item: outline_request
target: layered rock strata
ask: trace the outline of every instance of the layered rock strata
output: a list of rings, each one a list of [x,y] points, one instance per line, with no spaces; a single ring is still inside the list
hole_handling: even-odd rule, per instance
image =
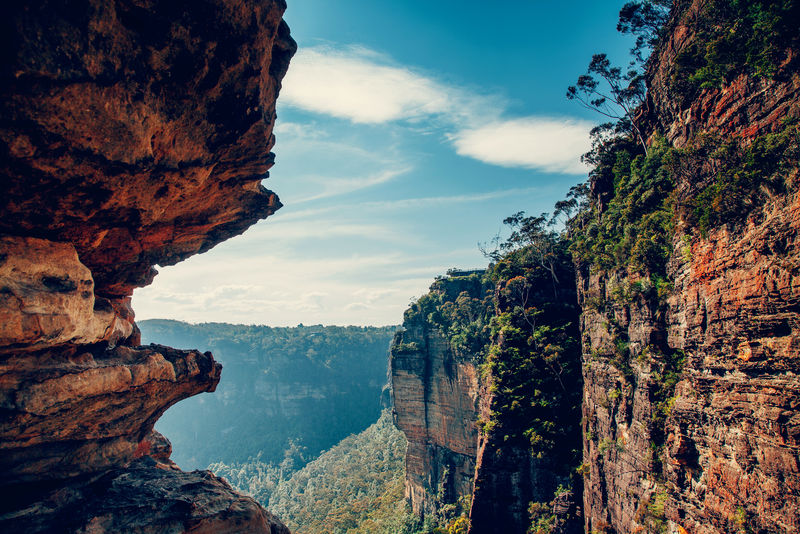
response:
[[[662,300],[638,295],[623,302],[618,290],[643,281],[636,274],[585,269],[578,283],[584,310],[584,460],[588,470],[584,502],[587,531],[624,533],[657,531],[714,534],[726,532],[794,533],[800,530],[797,511],[800,501],[800,366],[800,291],[798,241],[800,206],[796,167],[780,179],[787,185],[782,193],[771,194],[766,204],[751,209],[742,223],[710,228],[705,236],[688,227],[680,212],[667,272],[673,288]],[[797,64],[794,50],[773,78],[741,75],[688,101],[673,91],[674,62],[680,53],[696,39],[691,23],[704,9],[706,2],[682,2],[681,16],[669,22],[666,40],[657,48],[648,73],[651,126],[678,148],[707,133],[748,145],[757,135],[778,131],[790,120],[800,116],[800,77],[792,66]],[[691,201],[709,183],[700,166],[688,174],[676,176],[676,190],[681,201]],[[681,358],[680,378],[672,392],[664,392],[662,378],[670,356]],[[622,339],[631,364],[627,370],[611,363]]]
[[[403,331],[396,334],[391,350],[390,368],[394,419],[395,424],[407,437],[405,493],[414,512],[421,516],[436,514],[443,506],[472,495],[476,453],[478,408],[478,378],[475,359],[470,354],[462,354],[451,346],[445,334],[425,317],[407,317],[403,324]],[[480,283],[435,283],[431,290],[441,292],[446,300],[454,300],[463,290],[476,297],[482,296],[483,288]]]
[[[280,207],[277,196],[260,185],[273,161],[275,100],[295,46],[281,17],[286,5],[280,0],[257,2],[96,1],[40,1],[34,5],[5,3],[0,10],[3,37],[0,76],[0,455],[4,501],[0,515],[0,529],[5,531],[46,532],[58,526],[71,532],[141,531],[146,532],[284,532],[283,527],[251,500],[236,495],[224,482],[202,473],[180,473],[164,457],[168,445],[151,433],[154,422],[172,404],[194,394],[215,389],[221,369],[210,354],[158,346],[141,347],[129,299],[134,288],[148,284],[155,274],[154,265],[171,265],[243,231]]]
[[[458,361],[442,335],[435,331],[427,331],[420,325],[408,325],[403,333],[398,335],[398,340],[392,353],[392,382],[396,426],[404,432],[409,442],[406,454],[406,481],[405,492],[414,512],[419,515],[433,514],[444,504],[457,502],[458,498],[472,495],[475,465],[477,434],[477,401],[478,383],[476,366],[468,361]],[[398,343],[416,343],[421,349],[413,351],[398,350]]]

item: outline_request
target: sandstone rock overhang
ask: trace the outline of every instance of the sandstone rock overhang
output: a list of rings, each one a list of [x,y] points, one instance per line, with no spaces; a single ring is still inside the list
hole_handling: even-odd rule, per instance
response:
[[[33,3],[3,3],[0,7],[0,473],[0,492],[11,496],[0,508],[0,530],[39,532],[58,526],[67,530],[100,532],[131,528],[144,532],[169,530],[283,532],[286,528],[251,500],[235,494],[224,482],[199,472],[183,474],[169,461],[164,440],[152,432],[153,424],[168,407],[183,398],[216,388],[221,369],[210,354],[158,346],[141,347],[130,299],[133,289],[151,283],[157,265],[171,265],[238,234],[281,207],[278,197],[261,185],[273,163],[275,101],[296,46],[283,19],[284,0],[45,0]],[[128,525],[117,510],[134,519]]]
[[[151,281],[154,264],[171,265],[239,233],[281,207],[277,196],[260,185],[273,161],[275,101],[295,45],[282,18],[284,1],[72,1],[55,0],[30,3],[3,3],[2,18],[3,47],[0,91],[0,233],[29,236],[73,244],[81,260],[93,274],[98,295],[118,298]]]

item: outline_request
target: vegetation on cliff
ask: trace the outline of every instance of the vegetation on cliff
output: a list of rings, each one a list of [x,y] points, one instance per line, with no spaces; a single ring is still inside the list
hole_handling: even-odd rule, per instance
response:
[[[790,72],[796,67],[799,58],[789,50],[796,50],[800,44],[800,35],[797,30],[797,22],[800,18],[800,4],[792,0],[712,0],[704,4],[700,13],[691,19],[691,30],[695,39],[676,57],[672,79],[673,89],[687,100],[696,97],[700,91],[720,87],[742,74],[757,77],[771,78],[781,71]]]
[[[579,314],[604,324],[607,334],[597,346],[585,339],[587,363],[599,357],[618,370],[625,387],[605,392],[610,400],[643,388],[651,401],[645,426],[650,454],[642,469],[657,487],[640,504],[640,523],[657,532],[666,528],[664,505],[667,493],[661,483],[669,418],[688,355],[670,345],[659,325],[669,312],[667,300],[673,289],[676,262],[690,260],[693,243],[706,239],[710,231],[724,226],[734,234],[758,217],[759,209],[775,197],[795,189],[797,161],[800,157],[800,127],[790,119],[740,136],[704,133],[673,144],[674,132],[659,131],[644,90],[657,65],[647,59],[652,50],[660,51],[678,16],[690,8],[689,2],[645,0],[627,3],[620,13],[619,31],[635,34],[634,58],[627,70],[611,64],[603,53],[595,56],[588,70],[568,92],[568,96],[614,120],[595,129],[593,149],[584,158],[593,166],[588,183],[573,187],[567,199],[557,203],[554,217],[517,214],[505,220],[512,227],[509,239],[488,253],[493,263],[485,273],[468,275],[488,288],[454,295],[446,288],[464,282],[463,273],[441,279],[406,312],[406,321],[421,321],[444,334],[457,354],[465,355],[481,366],[483,383],[489,388],[491,410],[479,421],[487,453],[517,461],[510,451],[525,451],[529,458],[543,459],[555,473],[549,499],[531,499],[529,532],[544,533],[565,531],[553,511],[562,496],[571,494],[572,478],[580,459],[581,381]],[[795,76],[798,8],[795,2],[707,1],[689,21],[690,39],[671,67],[666,89],[689,101],[744,74],[756,80]],[[493,471],[485,477],[495,493],[507,466],[497,458],[479,467],[472,509],[473,528],[483,499],[481,469]],[[629,337],[632,310],[645,310],[652,331],[643,341]],[[587,285],[582,291],[582,309],[578,309],[572,265]],[[394,350],[420,351],[425,348],[396,345]],[[593,279],[603,279],[601,291],[591,285]],[[605,449],[621,442],[604,438]],[[567,220],[563,228],[556,225],[564,215]]]
[[[495,312],[490,324],[492,344],[484,364],[484,373],[490,374],[490,387],[493,397],[491,419],[485,422],[483,430],[503,436],[502,442],[528,448],[532,457],[552,459],[555,465],[572,466],[579,464],[579,429],[568,421],[577,421],[580,402],[580,353],[577,300],[574,291],[574,274],[565,238],[544,228],[541,220],[521,215],[511,221],[517,228],[507,243],[515,243],[518,247],[508,252],[488,269],[495,286]]]
[[[490,400],[488,412],[483,412],[479,424],[490,454],[494,459],[507,458],[514,464],[504,467],[509,476],[505,489],[511,501],[516,492],[524,496],[519,505],[526,517],[533,516],[522,525],[507,525],[509,532],[527,529],[529,523],[553,522],[551,501],[561,493],[572,493],[575,469],[580,462],[580,346],[578,332],[578,311],[574,285],[574,274],[566,239],[548,226],[546,217],[529,217],[519,212],[505,220],[511,234],[486,254],[494,261],[486,271],[451,271],[434,282],[429,293],[417,299],[405,313],[404,327],[437,331],[446,338],[454,356],[477,365]],[[441,531],[454,532],[466,527],[470,505],[463,502],[470,495],[458,495],[430,488],[437,503],[437,513],[424,518],[423,532]],[[515,457],[526,463],[533,462],[530,469],[538,472],[535,483],[526,476],[512,484],[511,470],[530,471],[514,462]],[[426,350],[420,346],[409,347],[400,334],[393,345],[392,354]],[[473,519],[477,509],[488,505],[476,488],[472,509]],[[486,520],[508,522],[506,517],[489,519],[493,512],[487,512]],[[510,503],[497,501],[495,505],[502,507]]]
[[[706,270],[692,253],[709,248],[709,240],[734,243],[769,218],[796,193],[797,162],[800,158],[800,132],[796,120],[798,109],[782,91],[797,94],[797,2],[711,2],[676,2],[668,28],[676,31],[651,42],[657,53],[647,66],[647,82],[653,92],[631,116],[646,126],[647,148],[626,125],[606,127],[585,159],[594,165],[588,184],[575,188],[586,196],[561,204],[569,211],[567,230],[582,297],[586,375],[593,385],[585,393],[584,414],[587,527],[599,532],[644,531],[653,532],[684,531],[685,515],[698,500],[692,475],[702,471],[698,442],[714,439],[704,430],[694,429],[699,438],[690,437],[691,414],[675,415],[676,406],[690,402],[682,388],[726,356],[720,328],[737,343],[750,337],[749,325],[735,338],[728,323],[718,317],[742,313],[745,290],[736,290],[736,310],[723,310],[724,292],[737,285],[731,278],[756,271],[752,257],[779,270],[786,250],[781,244],[750,250],[751,258]],[[745,513],[746,503],[738,502],[737,516],[737,531],[759,531]],[[705,467],[721,459],[718,452],[705,449]],[[669,510],[680,500],[693,503],[676,513]],[[726,268],[738,264],[739,273],[727,275]],[[751,470],[754,461],[730,468]],[[705,526],[713,521],[706,514],[699,520]],[[764,94],[771,88],[778,94],[774,99]]]

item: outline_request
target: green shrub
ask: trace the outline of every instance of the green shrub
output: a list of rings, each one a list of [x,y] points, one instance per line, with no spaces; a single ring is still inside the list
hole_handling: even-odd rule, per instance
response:
[[[695,38],[676,58],[671,87],[680,95],[687,99],[694,98],[699,91],[719,87],[741,73],[757,77],[770,78],[776,75],[782,67],[791,73],[791,66],[783,64],[791,57],[787,51],[798,46],[797,22],[800,18],[800,4],[792,0],[712,0],[706,4],[701,14],[692,21]]]

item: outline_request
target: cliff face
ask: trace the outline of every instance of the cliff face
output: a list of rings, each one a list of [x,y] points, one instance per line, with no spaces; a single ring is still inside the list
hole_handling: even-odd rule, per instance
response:
[[[546,288],[547,280],[523,280],[529,273],[513,270],[495,277],[494,311],[478,396],[480,432],[478,438],[470,532],[565,532],[582,512],[585,533],[793,533],[800,530],[800,414],[800,359],[800,286],[798,164],[800,157],[800,85],[796,3],[678,0],[647,68],[648,95],[636,119],[648,135],[648,151],[623,138],[602,145],[596,153],[587,206],[568,223],[568,241],[576,269],[583,386],[570,382],[571,389],[582,393],[581,415],[569,411],[569,394],[553,395],[540,404],[549,369],[532,366],[543,347],[539,322],[513,322],[517,319],[534,319],[550,299],[536,300],[525,288]],[[558,457],[570,442],[570,434],[548,435],[547,430],[581,424],[583,465],[572,471],[569,458]],[[425,376],[425,350],[409,352],[408,375]],[[424,421],[425,389],[419,386],[416,413],[405,429]],[[569,491],[552,486],[569,482],[569,471],[582,474],[583,482]],[[511,253],[500,257],[492,272],[501,274],[503,261],[516,266]],[[576,513],[569,506],[583,489],[583,508]],[[561,411],[535,411],[564,400]],[[406,416],[401,398],[397,421]],[[409,327],[409,339],[424,340]]]
[[[445,528],[462,528],[469,518],[470,532],[526,533],[532,524],[557,534],[577,533],[581,526],[576,510],[581,492],[572,472],[579,462],[580,354],[572,266],[560,241],[548,235],[553,244],[551,269],[542,267],[531,248],[524,247],[509,254],[485,272],[456,272],[436,279],[430,290],[406,311],[403,329],[396,337],[391,350],[392,390],[396,424],[407,436],[406,494],[415,513]],[[566,287],[559,287],[558,279],[567,281]]]
[[[280,206],[276,196],[260,185],[270,166],[275,99],[295,46],[282,19],[284,2],[97,2],[89,1],[4,5],[0,14],[3,36],[0,108],[0,381],[3,494],[16,496],[3,502],[0,520],[4,530],[36,532],[58,525],[68,530],[116,531],[122,527],[153,531],[235,531],[247,523],[253,531],[280,532],[284,527],[251,501],[234,494],[224,482],[202,473],[179,473],[163,454],[162,438],[151,433],[154,422],[173,402],[216,387],[221,368],[210,355],[158,346],[141,347],[130,304],[131,290],[151,282],[155,264],[170,265],[239,233]],[[148,493],[155,485],[163,489],[160,498]]]
[[[457,350],[450,344],[446,333],[430,322],[426,314],[411,315],[407,313],[402,332],[396,334],[391,350],[390,370],[395,424],[407,437],[405,492],[414,512],[419,515],[435,515],[442,507],[472,495],[476,453],[478,406],[478,380],[475,355]],[[443,300],[451,302],[464,292],[474,298],[482,297],[485,289],[474,274],[472,279],[451,278],[434,284],[432,291],[442,295]]]
[[[743,206],[735,221],[722,221],[700,233],[690,220],[702,196],[714,183],[706,163],[700,161],[690,172],[674,174],[678,208],[663,291],[629,291],[650,283],[638,273],[585,266],[577,280],[583,306],[584,380],[584,461],[587,467],[584,503],[587,530],[614,532],[687,532],[708,534],[727,532],[797,532],[800,500],[800,465],[798,457],[800,382],[797,377],[800,336],[798,257],[799,208],[796,157],[777,179],[782,185],[774,190],[769,175],[758,176],[759,187],[770,192],[764,202]],[[675,64],[698,37],[694,21],[703,14],[704,2],[689,2],[681,18],[670,21],[669,32],[648,69],[652,125],[675,147],[690,147],[709,135],[751,147],[762,135],[783,130],[787,119],[798,118],[800,78],[792,67],[797,51],[791,51],[774,76],[752,76],[745,73],[687,99],[675,90]]]

